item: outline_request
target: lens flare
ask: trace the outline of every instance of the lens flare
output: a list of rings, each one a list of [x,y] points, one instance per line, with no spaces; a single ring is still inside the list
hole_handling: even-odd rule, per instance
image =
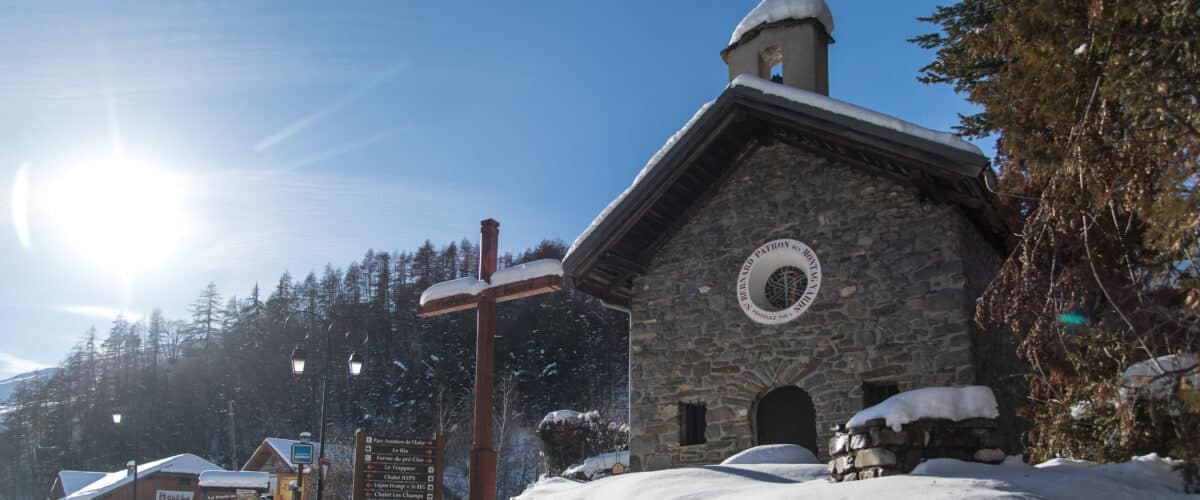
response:
[[[63,237],[75,249],[90,259],[103,270],[114,272],[127,279],[138,272],[159,263],[177,247],[187,226],[182,202],[186,186],[183,178],[166,171],[123,160],[115,160],[91,165],[63,174],[48,186],[46,199],[48,214]]]
[[[30,191],[29,170],[27,165],[21,165],[18,169],[14,179],[11,198],[12,205],[11,210],[13,225],[19,244],[27,251],[32,249],[29,221],[29,195]]]

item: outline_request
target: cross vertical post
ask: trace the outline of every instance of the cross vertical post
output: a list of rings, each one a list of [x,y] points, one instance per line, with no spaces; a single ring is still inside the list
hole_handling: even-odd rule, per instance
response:
[[[486,290],[479,298],[477,308],[476,363],[474,405],[474,441],[470,456],[470,483],[469,494],[471,500],[495,500],[496,491],[497,455],[493,449],[492,406],[494,375],[494,330],[496,318],[496,295]],[[481,221],[481,242],[478,280],[488,283],[497,267],[498,222],[492,219]]]
[[[494,437],[492,425],[495,347],[496,304],[562,290],[562,263],[554,258],[528,262],[498,271],[497,264],[499,223],[491,218],[481,221],[480,253],[477,277],[463,277],[435,284],[422,293],[416,308],[418,317],[426,318],[476,308],[476,362],[473,417],[474,423],[473,443],[469,460],[469,500],[496,500],[498,455],[493,448]]]

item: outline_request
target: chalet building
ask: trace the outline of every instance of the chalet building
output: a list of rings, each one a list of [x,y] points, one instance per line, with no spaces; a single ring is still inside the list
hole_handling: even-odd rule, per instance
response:
[[[1001,403],[1002,425],[1009,424],[1013,400],[1003,390],[1013,382],[1002,378],[1013,366],[998,335],[984,335],[973,323],[975,302],[1003,260],[1006,230],[987,187],[995,182],[986,157],[974,146],[949,133],[938,132],[829,97],[827,46],[832,43],[833,18],[823,0],[765,0],[739,24],[722,55],[729,68],[730,83],[724,92],[704,107],[650,160],[629,188],[606,208],[572,246],[564,260],[565,272],[578,289],[630,314],[630,451],[633,471],[715,463],[749,446],[795,442],[826,458],[828,438],[857,411],[900,391],[929,386],[984,384],[993,387]]]
[[[299,466],[291,461],[291,446],[299,441],[281,438],[267,437],[251,455],[240,470],[245,471],[265,472],[269,474],[268,492],[274,500],[304,500],[304,494],[294,496],[290,485],[299,479]],[[335,466],[348,469],[352,466],[353,447],[338,445],[329,445],[326,455]],[[304,482],[316,481],[316,463],[305,468]],[[313,443],[314,457],[320,455],[320,444]]]
[[[98,480],[107,474],[105,472],[85,471],[78,471],[62,470],[57,474],[54,481],[48,498],[55,500],[65,497],[81,489],[89,484]]]
[[[203,498],[199,486],[199,477],[203,471],[222,470],[219,466],[192,454],[183,454],[137,465],[136,499],[134,495],[134,476],[130,471],[124,470],[98,475],[89,472],[61,471],[51,493],[51,498],[64,498],[70,500],[195,500]],[[78,482],[90,478],[94,480],[80,487]],[[60,497],[54,496],[60,487],[65,494]]]

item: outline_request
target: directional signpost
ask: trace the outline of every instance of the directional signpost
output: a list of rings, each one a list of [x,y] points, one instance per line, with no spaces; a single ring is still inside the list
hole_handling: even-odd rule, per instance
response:
[[[443,443],[442,439],[416,439],[376,436],[360,431],[356,433],[356,443],[354,465],[354,500],[377,499],[429,500],[442,500]]]

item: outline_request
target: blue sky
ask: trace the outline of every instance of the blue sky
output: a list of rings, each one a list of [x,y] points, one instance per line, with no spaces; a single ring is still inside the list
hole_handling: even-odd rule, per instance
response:
[[[169,316],[182,318],[199,290],[212,280],[225,296],[246,294],[255,282],[271,285],[285,269],[298,277],[329,262],[342,267],[369,249],[410,250],[428,238],[437,243],[477,236],[478,221],[489,216],[501,221],[501,251],[519,251],[546,237],[572,241],[604,206],[625,188],[648,158],[704,103],[718,96],[728,81],[720,55],[734,27],[758,0],[603,1],[599,2],[129,2],[64,4],[40,2],[5,7],[0,44],[0,183],[0,259],[0,376],[58,362],[89,325],[105,331],[115,310],[144,315],[157,305]],[[836,25],[830,50],[831,96],[933,128],[946,130],[972,108],[946,86],[921,86],[914,76],[933,57],[905,40],[931,28],[914,18],[931,13],[938,1],[829,1]],[[137,164],[171,179],[171,189],[147,193],[117,189],[117,200],[85,173],[116,162]],[[113,223],[104,220],[109,202],[137,208],[139,216]],[[144,246],[157,249],[130,266],[116,265],[116,255]],[[75,178],[74,192],[55,187]]]

